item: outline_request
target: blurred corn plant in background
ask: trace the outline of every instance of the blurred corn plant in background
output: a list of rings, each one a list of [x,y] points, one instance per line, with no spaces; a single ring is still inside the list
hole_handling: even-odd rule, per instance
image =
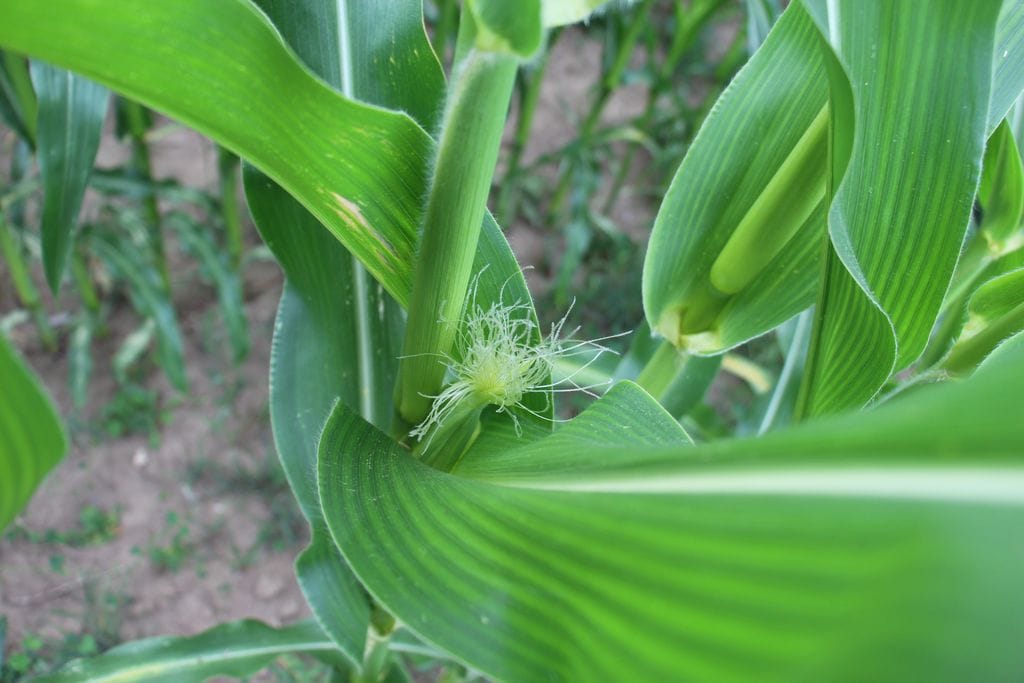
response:
[[[202,276],[216,288],[228,340],[236,362],[245,357],[249,344],[241,290],[242,224],[238,194],[238,160],[228,152],[221,151],[219,196],[153,178],[149,149],[152,137],[160,134],[149,111],[131,100],[114,98],[116,133],[132,150],[124,166],[100,170],[93,169],[110,98],[109,90],[71,72],[4,52],[0,72],[0,113],[11,132],[2,142],[10,153],[9,185],[0,208],[0,243],[19,308],[3,320],[8,330],[30,316],[46,349],[66,348],[69,360],[69,382],[74,405],[80,410],[86,405],[93,366],[93,340],[106,334],[110,300],[125,295],[141,319],[140,327],[123,339],[110,365],[120,383],[132,386],[135,365],[155,346],[157,362],[175,389],[187,391],[184,349],[174,305],[166,235],[198,263]],[[90,212],[90,221],[81,225],[79,219],[86,191],[93,189],[99,206]],[[38,259],[52,297],[44,297],[32,274]],[[59,298],[68,277],[78,302]],[[67,306],[78,309],[70,314],[57,311]]]
[[[68,68],[201,131],[246,161],[243,184],[254,223],[286,274],[271,362],[271,415],[277,451],[313,534],[295,569],[316,621],[275,629],[251,621],[227,624],[195,636],[138,641],[71,664],[53,680],[200,680],[216,674],[247,676],[283,652],[311,653],[353,681],[407,680],[410,656],[438,662],[451,677],[513,680],[1016,679],[1024,675],[1018,639],[1024,612],[1024,548],[1017,533],[1024,519],[1024,362],[1021,213],[1024,196],[1014,103],[1024,88],[1024,2],[801,0],[788,5],[751,0],[731,52],[752,54],[714,103],[663,133],[682,159],[663,195],[643,264],[643,323],[619,359],[566,333],[563,310],[546,336],[515,258],[487,208],[508,108],[520,80],[524,110],[552,35],[596,10],[597,1],[438,2],[432,46],[417,0],[342,2],[315,0],[110,0],[100,9],[88,0],[0,2],[0,47]],[[10,520],[64,449],[56,419],[27,369],[5,344],[0,369],[3,381],[0,521]],[[654,3],[606,7],[598,18],[610,51],[594,109],[621,80],[649,34],[670,27],[681,57],[711,12],[736,12],[736,4],[693,1],[648,22]],[[559,216],[580,176],[601,167],[599,113],[579,127],[583,144],[561,155],[548,210]],[[746,415],[725,424],[699,416],[713,380],[724,367],[762,393]],[[677,93],[677,63],[655,48],[647,63],[650,92]],[[556,421],[555,398],[580,384],[601,395],[565,424]],[[495,205],[514,214],[526,206],[513,162],[510,195],[501,180]],[[588,189],[580,194],[580,216],[598,216]],[[636,130],[653,136],[659,107]],[[629,177],[626,153],[609,175]]]

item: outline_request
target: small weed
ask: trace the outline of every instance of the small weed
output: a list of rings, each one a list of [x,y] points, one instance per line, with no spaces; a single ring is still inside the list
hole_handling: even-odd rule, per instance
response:
[[[51,571],[58,574],[63,575],[65,574],[65,557],[62,555],[57,554],[49,556],[49,566]]]
[[[95,655],[100,651],[95,638],[87,634],[65,634],[61,639],[45,640],[34,634],[26,635],[18,648],[13,649],[9,656],[0,666],[0,683],[13,683],[25,677],[47,674],[54,671],[73,659]]]
[[[158,534],[158,540],[148,545],[146,553],[154,568],[159,572],[176,572],[180,570],[188,559],[194,554],[195,548],[190,539],[190,530],[188,525],[180,519],[176,512],[171,511],[166,514],[164,530]]]
[[[167,416],[161,411],[158,393],[134,382],[128,382],[121,385],[117,393],[101,410],[98,420],[101,431],[110,438],[119,438],[126,435],[143,434],[149,437],[151,445],[155,447],[159,445],[159,431]]]
[[[114,540],[120,535],[120,511],[116,508],[107,510],[94,505],[87,505],[80,511],[77,526],[67,530],[60,530],[52,528],[42,531],[30,530],[21,525],[15,525],[6,534],[6,539],[12,541],[21,541],[36,544],[45,544],[64,545],[77,548],[104,544]],[[55,561],[56,555],[50,559],[51,569],[58,571],[63,567],[63,557]]]

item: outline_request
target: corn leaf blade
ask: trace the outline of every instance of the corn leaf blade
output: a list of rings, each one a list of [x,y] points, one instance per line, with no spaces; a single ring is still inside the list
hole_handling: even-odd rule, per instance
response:
[[[988,119],[988,131],[995,130],[1024,89],[1024,0],[1004,0],[996,32],[996,46],[993,56],[993,86],[991,104]]]
[[[244,172],[245,190],[256,225],[286,272],[287,279],[275,329],[271,368],[271,416],[278,453],[296,495],[312,527],[311,543],[296,560],[297,578],[318,620],[354,665],[362,661],[370,609],[365,594],[332,543],[323,522],[315,486],[316,439],[330,409],[339,400],[385,429],[391,417],[390,391],[394,383],[403,326],[401,310],[338,241],[318,226],[316,218],[272,181],[248,165]],[[343,95],[411,113],[430,126],[443,80],[424,33],[418,3],[401,0],[362,5],[336,0],[264,1],[259,4],[305,64]]]
[[[535,53],[541,44],[543,35],[541,20],[541,0],[524,0],[514,4],[496,0],[469,0],[465,6],[472,15],[475,22],[476,40],[477,46],[485,50],[512,54],[524,58],[528,58]]]
[[[41,221],[43,265],[51,291],[57,293],[73,240],[73,233],[97,152],[110,93],[105,88],[77,75],[41,62],[31,62],[31,73],[38,99],[37,149],[40,175],[45,189]]]
[[[867,414],[840,416],[756,439],[691,446],[684,442],[598,447],[580,429],[574,438],[524,439],[521,448],[566,464],[537,472],[534,458],[505,452],[506,463],[451,476],[427,468],[342,407],[334,412],[321,437],[319,483],[325,514],[336,542],[368,589],[413,631],[485,673],[507,680],[823,680],[908,680],[1014,679],[1024,674],[1016,638],[1024,602],[1019,586],[1024,550],[1015,531],[1024,520],[1024,461],[1021,425],[1003,418],[1024,408],[1018,388],[1024,377],[1021,349],[960,385],[935,387]],[[652,420],[634,421],[614,409],[600,419],[603,430],[646,430]],[[642,414],[644,397],[637,391],[629,399]]]
[[[0,404],[0,531],[20,512],[44,477],[63,457],[67,448],[66,436],[54,406],[37,379],[4,336],[0,333],[0,384],[3,394]]]
[[[360,662],[370,610],[351,573],[334,549],[322,541],[325,537],[314,477],[316,437],[332,405],[339,400],[359,411],[368,405],[363,397],[378,395],[383,386],[362,387],[358,363],[374,363],[367,371],[385,372],[381,384],[394,374],[387,324],[399,322],[393,318],[375,321],[377,326],[366,331],[377,344],[370,358],[361,357],[356,325],[351,258],[305,209],[265,177],[247,168],[245,172],[246,193],[254,220],[271,247],[275,247],[274,231],[288,233],[288,252],[277,254],[288,276],[276,320],[271,359],[270,411],[276,448],[293,491],[313,529],[311,543],[297,561],[296,570],[302,588],[320,623],[353,662]],[[328,596],[343,596],[345,600],[327,600]],[[371,407],[377,409],[380,401],[373,401]]]
[[[968,317],[968,308],[971,298],[978,289],[990,281],[1017,269],[1024,268],[1024,248],[1018,248],[991,260],[974,273],[963,277],[962,282],[958,283],[948,295],[942,320],[933,334],[928,347],[920,360],[920,365],[925,368],[933,366],[949,351],[951,346],[961,333]]]
[[[243,298],[243,285],[238,271],[231,266],[228,254],[218,247],[208,227],[201,225],[190,216],[182,212],[174,212],[163,218],[177,235],[180,245],[198,261],[202,274],[214,285],[223,322],[232,351],[233,360],[238,364],[246,357],[250,348],[250,342]]]
[[[107,265],[130,283],[129,296],[137,312],[153,321],[158,342],[157,349],[160,365],[174,387],[181,391],[188,391],[188,381],[185,367],[184,344],[178,324],[172,300],[164,289],[156,271],[149,263],[148,258],[130,238],[99,231],[90,231],[86,239],[91,249]]]
[[[219,625],[197,635],[188,637],[158,637],[124,643],[94,658],[73,661],[54,674],[34,679],[40,683],[128,683],[136,681],[158,683],[200,683],[216,676],[245,677],[257,672],[279,656],[292,653],[337,658],[336,646],[313,622],[306,622],[276,629],[254,620],[243,620]]]
[[[834,190],[829,216],[831,251],[805,378],[803,411],[811,415],[858,407],[872,398],[890,375],[912,363],[923,351],[950,282],[970,216],[987,135],[995,33],[1001,2],[974,3],[938,2],[919,7],[887,2],[829,3],[807,0],[805,4],[836,55],[837,67],[832,73],[832,92],[849,92],[850,110],[834,111],[834,135],[850,141],[848,151],[836,151],[832,179]]]

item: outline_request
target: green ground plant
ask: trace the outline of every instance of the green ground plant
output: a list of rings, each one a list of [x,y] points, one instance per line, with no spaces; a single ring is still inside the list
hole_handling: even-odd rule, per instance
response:
[[[446,74],[423,27],[420,1],[116,0],[99,11],[90,0],[0,2],[0,47],[82,74],[197,129],[243,159],[247,203],[261,235],[287,275],[271,355],[270,409],[276,450],[312,534],[295,570],[315,620],[275,629],[251,620],[224,624],[197,635],[141,640],[71,664],[51,680],[201,680],[214,675],[246,676],[286,653],[314,656],[351,681],[408,681],[407,655],[423,654],[460,676],[516,681],[691,680],[1014,680],[1024,676],[1016,634],[1024,611],[1024,546],[1016,542],[1024,515],[1024,353],[1021,270],[1023,185],[1013,126],[1024,81],[1024,1],[798,0],[776,17],[777,3],[752,0],[743,52],[760,45],[706,114],[662,199],[642,268],[644,321],[620,361],[572,335],[562,311],[541,327],[520,268],[486,206],[518,70],[541,59],[546,34],[586,18],[600,2],[465,0],[454,37],[434,36],[453,63]],[[0,464],[21,476],[0,478],[0,521],[10,520],[65,447],[55,415],[18,355],[0,346],[0,377],[15,399],[0,403]],[[707,416],[708,386],[722,367],[769,392],[727,421]],[[779,344],[773,374],[735,354],[734,349],[774,330]],[[556,419],[556,398],[581,384],[596,396],[566,424]],[[450,22],[451,3],[440,3],[439,21]],[[632,18],[615,35],[633,41]]]
[[[163,527],[145,547],[145,554],[155,571],[175,573],[181,570],[185,565],[195,555],[195,545],[192,538],[189,524],[175,511],[170,511],[166,514]]]
[[[106,509],[93,505],[86,505],[79,512],[78,524],[72,528],[63,530],[52,528],[42,531],[30,530],[16,524],[6,531],[5,536],[8,540],[82,547],[107,543],[116,538],[120,532],[120,512],[116,509]]]

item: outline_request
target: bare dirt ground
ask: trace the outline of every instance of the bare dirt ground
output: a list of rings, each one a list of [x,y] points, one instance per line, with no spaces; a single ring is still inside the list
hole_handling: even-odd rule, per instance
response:
[[[113,640],[168,634],[191,634],[223,621],[253,616],[275,625],[292,622],[310,614],[292,573],[292,559],[304,542],[305,528],[276,465],[268,417],[267,375],[272,324],[283,280],[276,264],[259,260],[246,267],[245,302],[253,348],[242,366],[233,367],[223,346],[214,294],[187,268],[174,270],[175,302],[186,341],[190,390],[185,397],[172,390],[154,367],[146,383],[158,395],[163,422],[150,432],[116,437],[95,434],[105,410],[119,395],[108,364],[119,343],[139,322],[125,301],[118,304],[111,319],[110,334],[93,349],[96,365],[86,414],[75,417],[67,387],[68,370],[65,350],[50,354],[41,347],[28,323],[17,328],[14,338],[76,429],[68,457],[46,481],[0,547],[0,614],[9,620],[8,646],[31,634],[58,640],[68,633],[99,632]],[[600,45],[573,33],[563,36],[553,53],[525,162],[572,140],[599,69]],[[154,175],[208,190],[216,185],[216,155],[210,144],[195,134],[180,128],[153,141]],[[517,224],[509,229],[510,240],[523,265],[542,265],[548,250],[559,248],[551,225],[540,229]],[[639,241],[645,237],[654,213],[649,201],[627,194],[612,218]],[[116,521],[85,546],[45,540],[47,529],[67,535],[91,523],[85,516],[95,509],[116,513]],[[637,115],[643,101],[642,85],[622,89],[606,109],[610,122]],[[100,166],[122,162],[127,151],[108,134],[103,143]],[[0,293],[0,316],[14,306],[10,293]],[[539,269],[531,274],[533,286],[544,287],[547,276]],[[249,239],[253,247],[259,242],[250,226]],[[59,314],[62,306],[51,302],[49,311]]]

